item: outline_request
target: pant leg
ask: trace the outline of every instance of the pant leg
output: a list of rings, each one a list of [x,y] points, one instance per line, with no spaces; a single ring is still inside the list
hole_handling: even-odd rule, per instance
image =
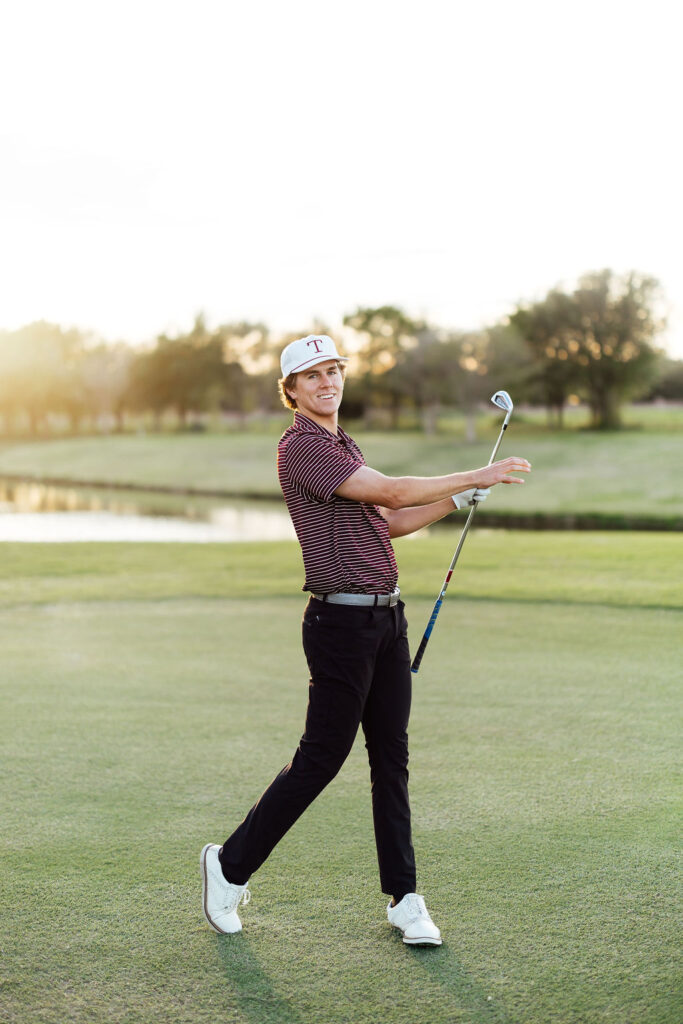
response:
[[[411,819],[408,792],[408,725],[411,703],[412,684],[406,622],[402,601],[394,609],[390,609],[391,627],[377,656],[373,681],[362,718],[370,766],[373,818],[382,892],[402,897],[406,892],[415,892],[416,880],[415,859],[411,835]]]
[[[378,641],[376,623],[366,610],[345,606],[328,605],[312,600],[307,607],[302,626],[304,648],[311,673],[305,729],[292,761],[283,768],[223,846],[219,856],[225,878],[237,884],[244,884],[266,859],[280,840],[306,809],[338,772],[350,752],[356,735],[371,682]]]

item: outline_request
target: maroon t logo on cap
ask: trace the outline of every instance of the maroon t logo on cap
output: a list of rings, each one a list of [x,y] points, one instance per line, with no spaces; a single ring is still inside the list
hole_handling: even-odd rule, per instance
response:
[[[307,342],[307,346],[311,345],[312,344],[316,346],[315,350],[318,355],[322,349],[318,348],[318,344],[322,344],[322,343],[321,339],[313,339]]]

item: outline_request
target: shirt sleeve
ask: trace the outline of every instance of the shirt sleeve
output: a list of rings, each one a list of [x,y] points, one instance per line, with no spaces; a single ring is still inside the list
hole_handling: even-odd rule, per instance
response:
[[[318,499],[324,501],[329,501],[338,487],[362,466],[362,462],[356,459],[336,442],[333,437],[327,438],[321,435],[307,435],[292,439],[284,454],[284,465],[282,469],[291,482]]]

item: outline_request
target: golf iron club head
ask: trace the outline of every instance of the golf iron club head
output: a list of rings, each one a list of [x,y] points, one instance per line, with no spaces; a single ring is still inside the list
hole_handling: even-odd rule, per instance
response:
[[[495,393],[491,398],[491,402],[506,412],[503,428],[506,428],[512,412],[513,410],[513,403],[508,391],[500,390]]]
[[[509,414],[513,409],[513,403],[511,398],[507,391],[502,390],[497,392],[491,397],[491,402]]]

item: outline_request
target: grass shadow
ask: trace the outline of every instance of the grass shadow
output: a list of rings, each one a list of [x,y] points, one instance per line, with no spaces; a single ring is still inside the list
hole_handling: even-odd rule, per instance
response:
[[[437,948],[431,947],[407,946],[405,947],[413,965],[424,971],[430,981],[441,987],[452,1001],[454,1011],[460,1014],[454,1020],[466,1020],[472,1024],[479,1024],[484,1021],[490,1024],[516,1024],[492,994],[486,991],[484,987],[467,972],[453,949],[444,941],[443,945]],[[398,941],[402,942],[400,936],[396,936]]]
[[[226,935],[216,936],[216,954],[235,997],[236,1007],[241,1013],[245,1022],[256,1024],[304,1024],[302,1018],[289,1002],[275,991],[270,978],[263,969],[258,957],[243,934],[232,936]]]

